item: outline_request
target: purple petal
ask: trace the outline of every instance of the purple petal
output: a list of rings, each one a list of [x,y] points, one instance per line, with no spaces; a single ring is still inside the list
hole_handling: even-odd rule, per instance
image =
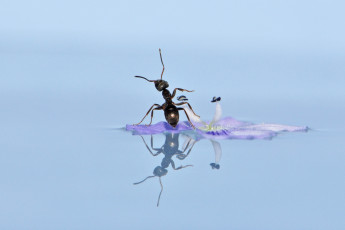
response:
[[[286,132],[307,131],[308,127],[291,126],[275,124],[254,124],[247,122],[239,121],[231,117],[226,117],[218,121],[215,125],[217,130],[207,130],[197,129],[195,130],[198,135],[198,139],[206,138],[211,139],[244,139],[248,140],[253,139],[270,139],[275,136],[280,132]],[[174,128],[165,122],[160,122],[150,126],[142,125],[135,126],[133,125],[127,125],[125,130],[131,131],[135,134],[145,135],[150,134],[156,134],[166,132],[171,132],[175,133],[184,131],[193,130],[189,122],[185,121],[186,122],[181,122]],[[197,128],[201,128],[204,125],[200,123],[193,123]]]
[[[176,133],[183,131],[190,130],[192,130],[192,127],[186,122],[181,122],[174,128],[169,124],[166,122],[159,122],[157,123],[149,126],[143,125],[126,125],[126,129],[127,131],[131,131],[134,133],[132,134],[142,135],[157,134],[165,132],[169,132]]]
[[[308,127],[291,126],[275,124],[259,124],[255,125],[250,125],[246,127],[247,129],[258,130],[267,130],[275,132],[290,132],[303,131],[307,131],[308,129]]]

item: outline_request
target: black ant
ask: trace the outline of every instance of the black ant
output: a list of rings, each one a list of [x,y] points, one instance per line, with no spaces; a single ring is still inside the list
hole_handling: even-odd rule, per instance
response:
[[[180,88],[175,88],[172,94],[170,92],[167,88],[169,87],[168,81],[162,80],[162,77],[165,69],[164,66],[163,59],[162,61],[161,49],[159,49],[160,57],[163,68],[161,75],[161,79],[159,80],[148,80],[147,78],[140,76],[136,76],[134,77],[141,78],[142,78],[150,82],[154,82],[155,86],[158,91],[162,91],[162,95],[165,100],[165,103],[161,105],[157,104],[152,105],[150,109],[139,123],[133,125],[139,125],[145,118],[150,112],[152,109],[151,116],[151,120],[148,126],[151,125],[153,116],[153,111],[156,110],[164,110],[165,119],[171,126],[175,128],[177,126],[179,119],[179,110],[183,110],[184,111],[189,122],[194,129],[196,129],[195,128],[188,115],[185,109],[176,107],[182,105],[187,104],[191,110],[195,115],[199,117],[200,116],[196,115],[191,106],[188,102],[183,102],[176,104],[171,100],[176,96],[176,92],[177,90],[181,91],[192,92],[195,90],[188,90]],[[152,108],[156,106],[156,108]]]
[[[145,181],[150,178],[159,177],[161,187],[161,191],[159,195],[157,203],[158,208],[160,199],[163,189],[163,185],[160,177],[167,175],[168,171],[167,168],[171,165],[174,170],[180,170],[180,169],[192,166],[193,165],[188,165],[176,167],[172,157],[175,156],[180,160],[184,160],[188,156],[192,150],[194,146],[195,142],[191,144],[192,138],[188,137],[188,141],[183,151],[179,150],[179,134],[169,133],[165,133],[165,141],[164,145],[160,148],[153,148],[153,138],[151,134],[151,149],[158,152],[153,153],[146,143],[145,139],[141,136],[142,139],[146,147],[153,156],[156,156],[163,152],[164,156],[162,160],[161,165],[156,167],[153,172],[153,175],[147,177],[143,180],[133,184],[135,185],[139,184]],[[183,154],[188,148],[190,146],[189,150],[188,150],[187,154]]]

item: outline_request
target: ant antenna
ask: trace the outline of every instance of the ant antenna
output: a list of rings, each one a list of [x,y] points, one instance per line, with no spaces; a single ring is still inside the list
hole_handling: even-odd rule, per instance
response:
[[[154,176],[149,176],[147,177],[143,180],[139,182],[135,183],[132,183],[135,185],[139,184],[145,181],[149,178],[156,177]]]
[[[133,77],[142,78],[150,82],[155,82],[155,80],[148,80],[147,78],[140,76],[135,76]]]
[[[164,64],[162,58],[161,49],[159,48],[160,57],[162,65],[163,65],[163,69],[161,75],[161,79],[162,81],[162,77],[165,69]]]
[[[163,66],[163,69],[161,75],[161,79],[162,81],[162,77],[165,69],[162,57],[161,50],[160,48],[159,50],[161,62]],[[156,82],[159,80],[148,80],[147,78],[140,76],[133,76],[135,77],[144,79],[150,82]]]
[[[161,191],[159,195],[157,203],[157,208],[159,206],[160,198],[163,190],[163,186],[161,181],[161,177],[159,177],[159,179],[161,187]]]

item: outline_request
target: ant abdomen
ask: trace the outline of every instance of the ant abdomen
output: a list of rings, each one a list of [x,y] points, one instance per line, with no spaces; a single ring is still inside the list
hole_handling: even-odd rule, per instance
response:
[[[168,105],[164,111],[165,116],[166,120],[171,126],[175,128],[177,125],[179,121],[179,113],[177,107],[173,105]]]

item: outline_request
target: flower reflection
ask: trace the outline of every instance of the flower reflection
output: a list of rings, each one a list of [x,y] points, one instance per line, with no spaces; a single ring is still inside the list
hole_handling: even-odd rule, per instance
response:
[[[214,169],[219,169],[220,167],[219,163],[222,155],[222,150],[221,146],[219,142],[211,139],[212,140],[210,140],[214,149],[215,157],[215,162],[210,164],[213,170]]]

